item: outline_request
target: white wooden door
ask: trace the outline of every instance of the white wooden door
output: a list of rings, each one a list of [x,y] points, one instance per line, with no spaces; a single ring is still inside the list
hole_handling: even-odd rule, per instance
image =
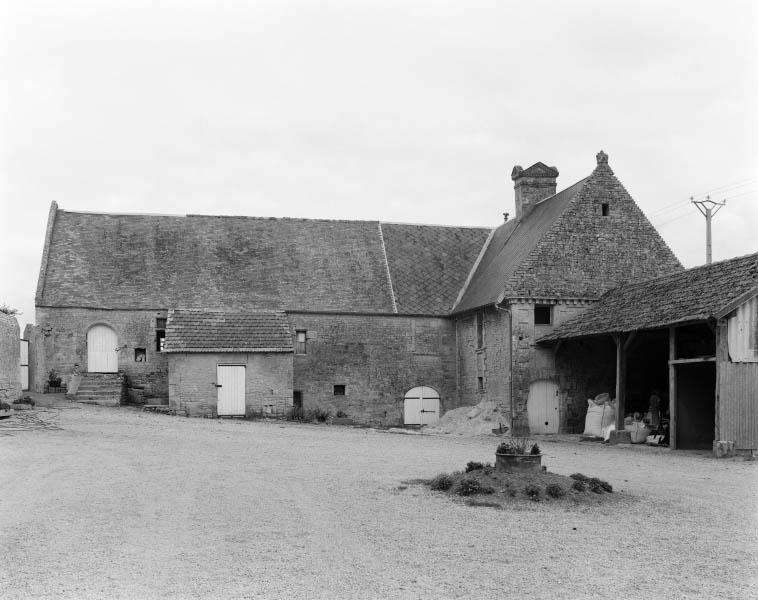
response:
[[[425,425],[437,423],[439,419],[439,394],[432,388],[425,386],[421,386],[412,389],[406,393],[404,400],[404,424],[409,425]]]
[[[527,406],[529,426],[531,434],[543,434],[558,433],[560,418],[558,388],[556,384],[550,381],[540,380],[532,383],[530,387]]]
[[[88,331],[87,338],[88,364],[88,372],[99,373],[114,373],[118,371],[118,352],[117,348],[118,344],[115,331],[106,325],[95,325]]]
[[[245,365],[217,365],[217,388],[218,392],[217,407],[217,412],[218,416],[245,416]]]
[[[22,391],[27,391],[29,388],[29,378],[28,355],[29,344],[28,340],[20,339],[20,360],[19,362],[20,376]]]

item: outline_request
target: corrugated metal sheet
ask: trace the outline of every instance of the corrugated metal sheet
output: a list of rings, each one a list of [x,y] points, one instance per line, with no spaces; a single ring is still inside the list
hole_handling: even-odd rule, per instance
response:
[[[729,352],[733,362],[758,362],[758,297],[754,297],[739,307],[728,321],[728,340]]]
[[[739,449],[758,449],[758,363],[741,363],[721,362],[719,366],[719,436],[720,440],[730,440],[735,442],[735,447]]]

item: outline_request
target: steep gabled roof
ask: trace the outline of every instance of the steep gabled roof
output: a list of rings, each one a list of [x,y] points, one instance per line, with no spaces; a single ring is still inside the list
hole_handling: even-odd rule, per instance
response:
[[[292,339],[286,315],[282,312],[266,311],[235,313],[201,310],[169,310],[166,328],[165,351],[170,353],[189,352],[293,352]]]
[[[747,294],[758,288],[758,253],[693,268],[638,283],[622,285],[605,293],[598,302],[581,314],[557,327],[552,333],[541,338],[539,342],[549,342],[565,339],[664,327],[682,323],[709,319],[720,316],[722,312],[734,299]]]
[[[152,309],[179,306],[237,311],[262,309],[345,312],[447,314],[486,237],[487,229],[427,226],[381,225],[375,221],[346,221],[206,216],[123,215],[69,212],[52,207],[36,302],[39,306],[71,306],[116,309]]]
[[[633,281],[682,270],[681,264],[610,169],[605,153],[599,152],[597,166],[591,175],[557,194],[538,203],[520,219],[503,224],[493,235],[485,252],[453,312],[458,313],[516,298],[550,299],[555,298],[596,299],[605,291],[625,281]]]
[[[544,235],[561,215],[570,201],[586,181],[582,180],[568,188],[536,204],[526,216],[519,220],[511,220],[498,227],[491,239],[478,266],[461,299],[454,308],[454,312],[462,312],[497,302],[501,296],[505,286],[516,270],[537,245]]]

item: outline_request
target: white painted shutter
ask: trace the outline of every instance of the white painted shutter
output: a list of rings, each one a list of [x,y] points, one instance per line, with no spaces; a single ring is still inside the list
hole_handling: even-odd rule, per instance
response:
[[[220,416],[245,416],[245,365],[217,365],[217,371],[218,398],[217,405],[217,414]]]
[[[88,360],[88,372],[103,373],[114,373],[118,371],[118,364],[117,337],[115,331],[106,325],[95,325],[88,331],[87,338]]]

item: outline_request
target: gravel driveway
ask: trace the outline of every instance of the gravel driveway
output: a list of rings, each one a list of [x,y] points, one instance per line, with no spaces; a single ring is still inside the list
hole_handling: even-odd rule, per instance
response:
[[[563,508],[524,502],[508,510],[468,507],[414,484],[402,490],[401,481],[462,468],[468,460],[492,461],[496,439],[392,434],[364,429],[282,423],[189,419],[142,413],[130,408],[77,407],[69,410],[39,409],[41,419],[61,427],[0,432],[0,596],[4,598],[619,598],[756,598],[758,461],[711,459],[709,454],[634,447],[609,447],[573,441],[540,441],[549,470],[564,474],[579,471],[606,479],[625,494],[614,494],[606,505]]]

